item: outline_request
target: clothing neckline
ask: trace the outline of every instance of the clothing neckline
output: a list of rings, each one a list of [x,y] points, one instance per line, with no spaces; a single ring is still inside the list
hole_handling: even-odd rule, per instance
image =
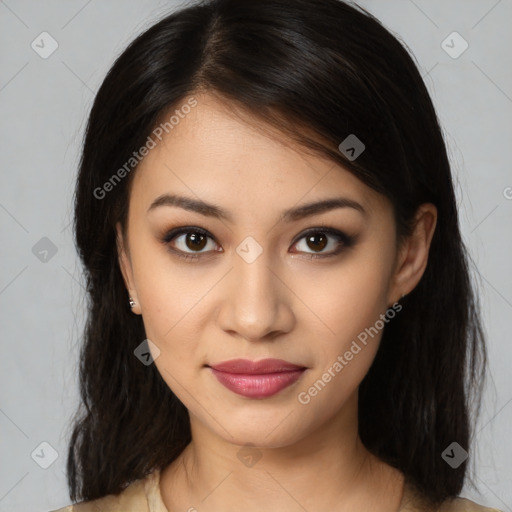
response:
[[[150,474],[148,476],[144,484],[144,490],[147,498],[149,510],[148,512],[170,512],[165,505],[161,491],[160,484],[161,470],[157,468]],[[415,504],[417,497],[413,488],[404,480],[401,500],[396,512],[413,512],[417,510]]]
[[[160,486],[160,482],[161,470],[157,468],[148,476],[144,484],[144,489],[147,499],[149,511],[147,512],[169,512],[165,505],[161,491]]]

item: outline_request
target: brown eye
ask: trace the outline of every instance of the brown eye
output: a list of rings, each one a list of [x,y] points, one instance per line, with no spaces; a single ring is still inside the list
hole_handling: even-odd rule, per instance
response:
[[[173,230],[172,230],[163,237],[162,242],[169,246],[169,249],[176,253],[184,253],[184,255],[191,255],[192,257],[196,257],[195,253],[199,255],[210,250],[204,250],[208,245],[208,241],[211,240],[213,247],[210,249],[215,249],[215,244],[213,241],[213,237],[200,228],[185,227]]]
[[[306,237],[306,242],[311,249],[315,251],[322,251],[326,246],[328,242],[328,238],[324,234],[319,232],[318,234],[309,235]]]
[[[215,240],[211,234],[201,228],[195,227],[180,227],[170,231],[162,238],[162,242],[168,246],[169,251],[182,258],[191,260],[199,258],[213,252],[223,252],[217,248]],[[319,227],[310,230],[302,235],[292,246],[297,246],[298,250],[310,259],[328,257],[337,255],[344,249],[352,246],[355,242],[355,238],[335,229],[326,227]],[[211,246],[207,247],[210,240]]]
[[[351,247],[354,243],[354,238],[340,231],[330,228],[315,228],[302,235],[294,245],[298,252],[302,252],[311,258],[317,258],[333,256],[338,254],[345,248]]]
[[[185,245],[192,250],[202,250],[206,246],[206,242],[207,238],[206,236],[199,233],[192,232],[185,235]]]

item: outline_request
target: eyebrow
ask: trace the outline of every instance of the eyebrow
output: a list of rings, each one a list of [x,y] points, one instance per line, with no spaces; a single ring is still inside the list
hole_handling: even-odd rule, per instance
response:
[[[216,205],[199,200],[187,197],[170,194],[163,194],[155,199],[148,208],[147,213],[159,207],[166,206],[177,207],[206,216],[233,222],[233,215],[220,207]],[[323,213],[338,208],[352,208],[367,216],[367,212],[361,204],[351,199],[342,197],[324,199],[320,201],[306,204],[286,210],[281,215],[280,220],[287,222],[297,221],[306,217]]]

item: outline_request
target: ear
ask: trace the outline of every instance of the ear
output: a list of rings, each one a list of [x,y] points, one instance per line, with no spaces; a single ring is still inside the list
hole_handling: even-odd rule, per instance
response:
[[[400,249],[390,290],[389,300],[393,303],[399,300],[402,295],[406,295],[414,289],[422,277],[427,265],[430,246],[434,233],[437,222],[437,208],[431,203],[424,203],[419,207],[415,217],[414,226],[412,234],[403,244]]]
[[[136,302],[132,309],[132,312],[136,314],[141,314],[141,310],[134,282],[131,262],[126,241],[124,238],[120,222],[116,223],[116,241],[118,257],[118,260],[121,272],[123,276],[124,282],[130,297]]]

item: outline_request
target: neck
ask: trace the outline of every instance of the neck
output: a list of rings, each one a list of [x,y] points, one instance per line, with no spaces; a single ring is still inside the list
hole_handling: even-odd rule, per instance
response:
[[[358,435],[357,422],[357,395],[353,396],[346,408],[316,431],[292,444],[275,447],[255,447],[231,443],[216,435],[203,424],[191,416],[192,441],[178,458],[161,473],[161,491],[164,502],[170,512],[195,508],[201,512],[238,509],[242,503],[245,511],[261,510],[261,504],[264,499],[266,509],[279,510],[283,512],[305,510],[309,512],[327,509],[341,511],[364,509],[394,512],[398,510],[403,490],[403,475],[373,456],[363,445]]]

